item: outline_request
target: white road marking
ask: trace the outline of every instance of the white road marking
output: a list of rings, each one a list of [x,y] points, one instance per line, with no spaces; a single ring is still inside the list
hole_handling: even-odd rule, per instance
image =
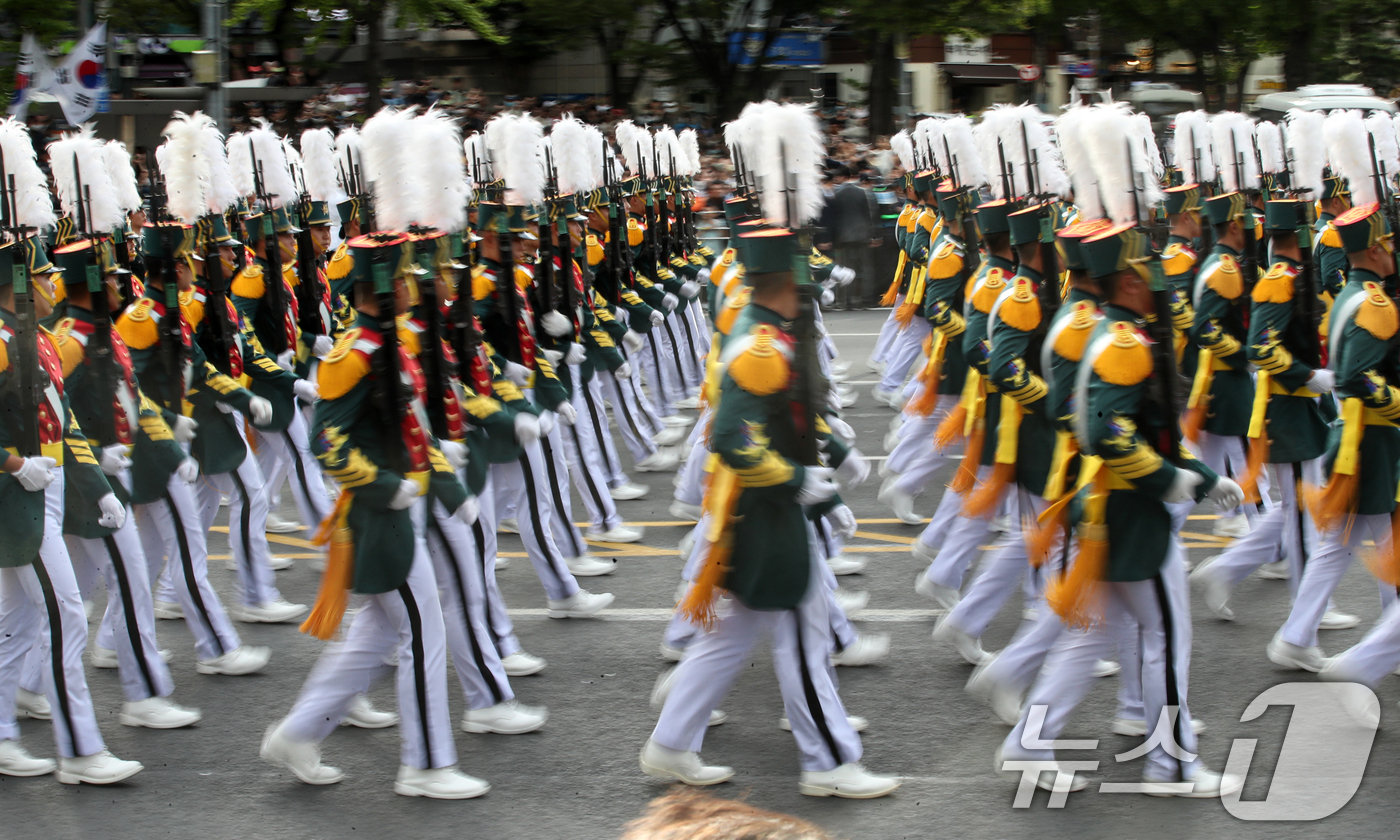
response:
[[[855,619],[864,622],[917,622],[931,620],[943,614],[943,609],[866,609],[856,614]],[[617,621],[669,621],[675,611],[672,607],[664,608],[606,608],[595,615],[599,617]],[[547,618],[549,610],[540,608],[508,609],[508,614],[512,619],[521,618]]]

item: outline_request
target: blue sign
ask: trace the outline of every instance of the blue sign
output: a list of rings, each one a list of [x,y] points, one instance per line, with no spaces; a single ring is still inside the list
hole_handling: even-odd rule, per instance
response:
[[[787,66],[811,66],[824,64],[824,41],[821,34],[795,31],[781,31],[774,34],[762,63],[766,65]],[[728,59],[732,65],[752,66],[762,48],[765,32],[735,32],[730,34]]]

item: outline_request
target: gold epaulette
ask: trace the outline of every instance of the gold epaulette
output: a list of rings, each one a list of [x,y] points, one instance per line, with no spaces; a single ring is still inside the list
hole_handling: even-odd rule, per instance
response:
[[[1074,306],[1069,322],[1060,332],[1056,339],[1053,350],[1058,355],[1068,360],[1076,362],[1081,360],[1096,320],[1094,316],[1095,305],[1088,301],[1079,301]]]
[[[586,250],[588,263],[591,267],[598,264],[605,258],[605,250],[598,238],[595,234],[589,234],[586,239]]]
[[[1343,247],[1339,232],[1335,227],[1332,222],[1328,221],[1317,240],[1320,245],[1337,248],[1339,249]]]
[[[70,334],[75,321],[73,318],[64,318],[56,324],[52,332],[54,346],[59,355],[61,363],[63,376],[67,377],[82,363],[85,352],[84,346]]]
[[[729,363],[727,372],[737,385],[744,390],[759,396],[771,395],[787,387],[790,379],[790,364],[776,345],[778,332],[776,328],[766,324],[757,324],[750,332],[753,340],[747,348]]]
[[[352,353],[352,349],[363,332],[362,328],[355,327],[344,332],[335,344],[332,350],[322,361],[318,368],[317,381],[321,399],[336,399],[350,392],[370,370],[369,360],[361,353]]]
[[[196,327],[204,322],[205,302],[196,296],[193,289],[178,294],[179,305],[186,320],[192,327]]]
[[[1233,301],[1243,293],[1244,287],[1243,277],[1237,262],[1234,257],[1228,254],[1222,254],[1214,267],[1205,278],[1206,286],[1224,299]]]
[[[348,243],[342,242],[338,247],[329,261],[326,270],[327,278],[331,280],[339,280],[348,276],[353,267],[353,257],[348,250]]]
[[[1170,243],[1163,253],[1163,269],[1168,276],[1178,276],[1188,272],[1196,265],[1196,255],[1180,243]]]
[[[1093,369],[1104,381],[1117,385],[1134,385],[1146,379],[1153,372],[1153,362],[1150,351],[1132,323],[1124,321],[1113,322],[1109,328],[1113,335],[1112,341],[1093,362]]]
[[[468,396],[463,405],[463,409],[474,418],[480,419],[488,417],[500,411],[503,407],[498,400],[479,395]]]
[[[234,278],[230,288],[233,294],[240,297],[252,299],[261,299],[265,293],[265,283],[261,266],[255,263],[248,263]]]
[[[752,287],[743,286],[733,295],[726,299],[722,308],[715,318],[716,330],[725,336],[729,334],[738,316],[751,300]]]
[[[938,280],[947,279],[952,277],[962,270],[964,263],[964,256],[957,248],[953,241],[947,240],[930,257],[928,267],[928,279]]]
[[[1368,280],[1363,286],[1366,297],[1365,303],[1356,310],[1355,322],[1373,336],[1383,341],[1391,339],[1400,327],[1400,316],[1395,305],[1385,293],[1380,284]]]
[[[1025,277],[1016,277],[1011,293],[998,310],[998,317],[1006,324],[1022,332],[1030,332],[1038,328],[1041,318],[1041,308],[1030,279]]]
[[[1256,285],[1251,295],[1254,302],[1259,303],[1286,303],[1292,299],[1294,292],[1294,282],[1297,272],[1284,262],[1274,264],[1267,273]]]
[[[150,314],[155,301],[148,298],[142,298],[134,303],[118,318],[116,327],[124,343],[131,349],[142,350],[153,346],[159,339],[158,324]]]
[[[737,252],[735,248],[729,246],[721,255],[717,261],[717,265],[726,266],[733,264],[737,257]]]
[[[629,246],[634,247],[639,246],[643,241],[645,233],[636,219],[629,219],[627,225],[627,237]]]
[[[998,267],[991,267],[988,272],[985,279],[972,296],[973,305],[980,312],[986,314],[990,312],[1006,283],[1008,272]]]
[[[407,315],[399,315],[396,319],[396,329],[400,345],[412,356],[417,358],[421,351],[421,343],[418,333],[409,328],[409,319]]]
[[[495,291],[495,284],[492,278],[486,276],[486,269],[482,266],[477,266],[472,275],[472,292],[473,300],[481,300],[489,297]]]

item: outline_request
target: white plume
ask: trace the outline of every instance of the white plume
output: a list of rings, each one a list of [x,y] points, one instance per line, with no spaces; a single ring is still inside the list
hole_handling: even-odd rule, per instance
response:
[[[1153,177],[1160,182],[1165,175],[1166,170],[1160,149],[1157,144],[1150,117],[1143,113],[1138,112],[1133,115],[1134,120],[1133,124],[1135,136],[1138,142],[1142,143],[1152,168]]]
[[[463,141],[463,147],[467,166],[474,181],[487,181],[492,179],[484,135],[479,132],[474,132]]]
[[[191,119],[200,127],[200,149],[206,169],[204,177],[208,179],[204,186],[204,199],[207,212],[222,213],[239,202],[246,195],[241,193],[235,180],[223,137],[212,117],[201,112],[195,112]]]
[[[990,190],[994,198],[1000,199],[1006,198],[1006,179],[1004,175],[1005,150],[999,144],[1003,126],[1010,120],[1010,106],[997,105],[985,112],[981,120],[973,129],[973,136],[978,157],[983,167],[988,174]]]
[[[761,214],[772,224],[781,227],[799,227],[815,219],[825,203],[821,188],[821,173],[825,150],[824,139],[812,105],[787,104],[758,112],[754,118],[761,122],[754,127],[752,167],[760,197]],[[790,206],[795,211],[796,219],[790,219]]]
[[[1327,154],[1324,136],[1325,115],[1320,112],[1295,109],[1288,111],[1285,119],[1286,143],[1291,156],[1290,167],[1291,183],[1296,189],[1309,191],[1315,200],[1323,195],[1324,170],[1327,164]]]
[[[418,163],[412,174],[418,188],[412,191],[417,194],[415,222],[449,233],[459,232],[466,226],[468,202],[471,196],[471,184],[464,164],[460,132],[456,124],[442,111],[432,109],[414,120],[409,159]]]
[[[135,171],[132,165],[130,153],[124,144],[116,140],[110,140],[103,147],[105,164],[116,192],[116,199],[123,212],[128,213],[142,207],[142,201],[137,185]]]
[[[738,118],[724,125],[724,139],[731,158],[737,165],[741,159],[746,169],[751,169],[754,165],[750,158],[755,153],[760,127],[765,120],[765,115],[780,107],[776,102],[766,100],[761,102],[750,102],[741,111]]]
[[[1059,154],[1043,122],[1042,112],[1035,106],[1027,104],[1019,106],[995,106],[985,114],[979,131],[974,132],[983,164],[995,174],[991,184],[994,197],[1001,198],[1029,196],[1033,193],[1044,195],[1067,195],[1071,184],[1064,171]],[[1004,161],[1007,177],[1000,177]],[[1012,197],[1005,194],[1008,185],[1012,192]]]
[[[1074,200],[1081,217],[1086,220],[1104,217],[1104,211],[1098,188],[1097,175],[1084,136],[1092,109],[1087,106],[1076,104],[1069,107],[1055,122],[1057,136],[1064,161],[1074,192]]]
[[[570,114],[566,114],[554,123],[551,133],[559,190],[563,194],[581,194],[594,189],[601,183],[601,143],[590,136],[587,125]]]
[[[79,233],[107,233],[124,222],[124,215],[106,163],[103,142],[96,138],[93,125],[88,124],[76,132],[65,133],[61,139],[48,145],[50,168],[63,210],[77,221],[81,215],[86,220],[86,228]],[[78,186],[80,180],[82,185],[82,191]]]
[[[913,143],[907,130],[902,129],[890,138],[891,149],[898,159],[900,167],[907,173],[911,173],[915,171],[913,148]]]
[[[226,158],[229,166],[231,179],[235,189],[241,198],[245,198],[253,194],[255,186],[253,175],[250,141],[246,132],[237,132],[228,136],[226,143]]]
[[[1350,187],[1353,204],[1359,206],[1378,202],[1371,156],[1367,139],[1368,135],[1361,112],[1356,110],[1334,110],[1327,115],[1323,128],[1323,136],[1328,160],[1333,173],[1346,179]]]
[[[357,185],[355,179],[364,177],[364,168],[362,156],[363,137],[357,128],[350,127],[341,131],[335,138],[335,158],[337,182],[346,195],[350,195]]]
[[[1255,138],[1263,171],[1267,173],[1279,173],[1285,171],[1285,161],[1280,129],[1275,122],[1259,122],[1255,127]]]
[[[1160,181],[1153,173],[1151,154],[1139,136],[1136,121],[1126,102],[1100,104],[1093,107],[1080,132],[1081,141],[1086,145],[1095,170],[1101,200],[1108,216],[1115,224],[1140,223],[1150,218],[1154,208],[1165,198]]]
[[[680,132],[679,138],[686,155],[686,164],[687,170],[684,174],[693,176],[700,174],[702,166],[700,150],[697,131],[691,127]]]
[[[1197,110],[1177,113],[1173,145],[1173,163],[1183,172],[1183,184],[1202,184],[1212,182],[1217,175],[1211,149],[1211,135],[1206,112]]]
[[[39,229],[51,228],[55,222],[55,215],[46,177],[37,162],[37,157],[26,123],[12,118],[0,118],[0,152],[3,156],[6,181],[4,188],[8,192],[8,178],[13,177],[15,186],[14,203],[15,218],[8,223]]]
[[[539,122],[527,116],[503,114],[492,119],[486,126],[485,141],[491,157],[494,176],[504,180],[506,188],[506,204],[525,205],[536,204],[543,199],[544,173],[539,163],[539,149],[543,139],[543,129]]]
[[[932,168],[932,164],[938,160],[934,150],[943,145],[943,135],[944,131],[943,120],[936,118],[925,118],[917,122],[910,138],[911,142],[911,148],[917,160],[924,163],[926,167]]]
[[[155,150],[156,161],[165,182],[166,206],[170,215],[185,224],[193,224],[208,211],[206,192],[211,186],[208,162],[206,158],[206,139],[203,127],[196,117],[177,112],[163,130],[165,142]]]
[[[307,192],[305,182],[304,167],[300,152],[296,147],[290,135],[282,138],[282,148],[287,161],[288,168],[299,199],[301,195]]]
[[[337,176],[335,162],[335,138],[329,127],[304,130],[300,139],[303,174],[306,189],[312,201],[336,202],[341,198],[342,194],[337,185]]]
[[[256,159],[255,164],[261,176],[264,195],[269,197],[269,209],[275,209],[295,202],[300,192],[293,182],[287,159],[281,140],[267,120],[258,118],[247,136],[252,145],[252,152]]]
[[[1382,180],[1388,184],[1390,189],[1394,190],[1394,179],[1400,171],[1400,146],[1397,141],[1394,124],[1389,114],[1377,110],[1365,119],[1365,125],[1374,141],[1374,154],[1377,164],[1377,171],[1382,174]]]
[[[1253,121],[1242,113],[1226,111],[1213,115],[1209,122],[1216,165],[1225,192],[1257,190],[1260,184],[1258,165],[1252,145],[1253,139]]]
[[[376,221],[381,230],[406,230],[415,220],[416,211],[414,196],[411,189],[414,170],[418,163],[412,158],[411,145],[415,109],[398,110],[391,108],[385,108],[365,122],[361,135],[363,170],[372,190]]]
[[[989,183],[987,172],[983,166],[977,149],[973,125],[970,119],[963,115],[945,120],[942,146],[934,150],[942,171],[956,177],[957,185],[979,188]]]
[[[631,120],[621,120],[614,130],[614,137],[620,149],[630,175],[636,176],[645,171],[649,177],[653,176],[652,166],[653,139],[649,130],[635,125]]]
[[[654,138],[655,154],[654,158],[658,175],[669,176],[676,175],[684,160],[684,150],[680,148],[679,140],[672,127],[664,126],[656,131]]]

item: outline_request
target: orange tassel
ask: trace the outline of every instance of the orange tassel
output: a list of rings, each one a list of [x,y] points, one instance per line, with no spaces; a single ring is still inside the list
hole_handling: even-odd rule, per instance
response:
[[[1039,569],[1048,557],[1057,537],[1064,533],[1066,522],[1068,507],[1075,495],[1071,492],[1066,494],[1043,512],[1037,522],[1026,530],[1025,538],[1031,567]]]
[[[1206,411],[1203,398],[1202,404],[1188,410],[1182,423],[1182,431],[1184,437],[1194,443],[1198,442],[1206,417]]]
[[[1102,593],[1101,582],[1107,566],[1109,544],[1107,540],[1106,526],[1080,526],[1088,530],[1097,531],[1096,538],[1080,537],[1078,554],[1068,574],[1053,579],[1046,588],[1047,603],[1063,619],[1067,626],[1089,630],[1102,616]]]
[[[734,484],[727,499],[723,499],[722,512],[713,515],[724,515],[726,521],[718,537],[710,543],[705,562],[677,609],[680,614],[705,630],[712,629],[716,620],[714,603],[716,592],[721,589],[731,568],[729,562],[733,548],[733,536],[734,514],[743,490]],[[707,498],[705,506],[707,511],[712,511],[711,499]],[[712,475],[711,490],[715,489]]]
[[[964,438],[964,432],[967,415],[967,409],[959,403],[940,424],[936,430],[934,440],[936,448],[943,450],[960,440]]]
[[[1350,518],[1356,506],[1356,497],[1359,490],[1359,478],[1357,474],[1334,474],[1325,487],[1320,489],[1315,487],[1305,488],[1304,496],[1307,507],[1312,515],[1319,531],[1333,530],[1343,517]]]
[[[996,463],[987,481],[983,482],[973,493],[966,498],[962,511],[963,516],[977,518],[986,518],[994,513],[1006,490],[1015,480],[1015,464]]]
[[[909,294],[897,310],[895,314],[896,321],[901,328],[907,328],[912,321],[922,301],[914,298],[913,294]]]
[[[1400,543],[1397,539],[1400,535],[1400,505],[1392,514],[1392,526],[1391,541],[1384,551],[1376,550],[1363,555],[1367,567],[1380,582],[1392,587],[1400,588],[1400,554],[1396,548]]]
[[[1241,483],[1247,502],[1256,503],[1260,502],[1260,495],[1258,482],[1269,455],[1269,443],[1266,432],[1257,438],[1250,439],[1250,444],[1246,466],[1246,473]]]
[[[313,609],[299,630],[323,641],[331,638],[340,626],[348,604],[349,592],[353,585],[354,567],[354,550],[353,535],[345,523],[353,496],[352,491],[343,491],[337,501],[335,508],[320,525],[312,543],[321,547],[329,544],[327,563]]]
[[[904,409],[914,416],[928,417],[936,407],[939,396],[939,387],[942,377],[943,353],[933,350],[939,342],[936,337],[929,350],[927,362],[920,375],[921,391]]]
[[[985,424],[979,420],[971,435],[967,437],[967,442],[962,460],[953,480],[948,486],[951,491],[964,495],[971,492],[976,482],[976,477],[985,438]]]
[[[897,271],[892,282],[880,300],[880,306],[892,306],[897,302],[902,276],[902,271]]]

